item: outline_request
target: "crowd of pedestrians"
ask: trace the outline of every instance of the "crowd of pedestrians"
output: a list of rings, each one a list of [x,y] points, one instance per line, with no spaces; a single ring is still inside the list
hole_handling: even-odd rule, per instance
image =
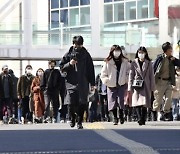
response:
[[[89,122],[102,121],[113,122],[114,125],[123,124],[126,122],[136,121],[140,125],[145,125],[147,121],[165,121],[180,120],[180,105],[179,101],[180,95],[180,60],[172,56],[172,46],[168,41],[162,45],[163,53],[157,56],[154,62],[149,57],[146,47],[138,47],[134,60],[130,60],[123,55],[122,47],[118,45],[113,45],[104,61],[100,74],[95,77],[95,72],[92,58],[83,44],[84,41],[82,36],[74,36],[72,45],[67,53],[62,58],[57,68],[56,60],[48,60],[49,69],[44,70],[40,67],[36,72],[35,77],[32,73],[32,65],[27,65],[25,69],[25,73],[18,79],[14,74],[13,70],[9,69],[7,65],[2,65],[2,72],[0,75],[0,123],[9,124],[53,123],[57,123],[60,117],[60,123],[69,122],[70,127],[75,127],[77,122],[77,129],[83,129],[83,121]]]

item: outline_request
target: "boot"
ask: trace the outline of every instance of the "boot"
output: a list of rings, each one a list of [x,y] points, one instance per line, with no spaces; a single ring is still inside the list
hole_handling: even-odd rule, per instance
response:
[[[119,112],[120,123],[123,124],[124,124],[124,114],[123,109],[120,109]]]

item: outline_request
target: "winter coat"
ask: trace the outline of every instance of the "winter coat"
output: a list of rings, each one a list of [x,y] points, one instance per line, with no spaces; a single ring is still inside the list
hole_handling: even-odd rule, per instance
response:
[[[29,98],[30,92],[30,87],[32,83],[32,81],[34,78],[33,74],[32,76],[31,74],[28,78],[27,75],[22,75],[19,79],[17,85],[17,95],[21,97],[21,98],[25,98],[23,97],[28,96]],[[28,91],[28,94],[26,94],[26,91]]]
[[[114,87],[118,86],[116,84],[117,68],[113,59],[110,60],[104,63],[103,67],[101,71],[101,75],[100,77],[103,83],[104,84],[108,87]],[[120,86],[124,85],[128,82],[128,78],[130,65],[127,59],[123,59],[121,65],[119,76],[118,83]]]
[[[9,90],[10,99],[11,98],[13,98],[13,81],[11,75],[8,74],[7,76],[8,76]],[[4,95],[4,87],[3,89],[4,80],[3,82],[4,78],[3,76],[4,76],[2,72],[0,75],[0,81],[1,83],[0,84],[1,88],[0,86],[0,91],[1,95],[0,93],[1,98],[2,98],[6,97]]]
[[[155,81],[154,76],[153,69],[151,61],[145,60],[142,67],[142,72],[138,61],[138,59],[136,59],[131,63],[131,67],[129,75],[128,90],[132,92],[132,106],[134,107],[143,105],[144,106],[150,108],[151,106],[151,97],[152,91],[156,90],[155,89]],[[132,86],[133,82],[136,78],[137,81],[138,79],[140,80],[144,79],[144,83],[142,88],[135,88]]]
[[[96,77],[95,84],[97,88],[98,94],[101,94],[102,92],[102,86],[103,84],[101,78],[100,80],[100,75],[99,73]],[[104,92],[103,90],[103,93],[106,93],[107,95],[107,86]]]
[[[78,91],[79,95],[79,102],[83,104],[87,104],[88,100],[89,85],[94,86],[95,86],[95,76],[94,67],[92,59],[90,55],[84,47],[77,49],[79,50],[74,51],[73,47],[71,47],[68,53],[65,54],[60,64],[60,67],[62,72],[67,74],[65,78],[65,83],[67,91],[66,97],[65,100],[65,104],[71,104],[71,94]],[[70,65],[70,61],[75,57],[77,59],[77,63],[76,66],[74,66]]]
[[[156,60],[155,60],[153,65],[154,69],[155,79],[156,85],[157,83],[159,78],[161,74],[160,74],[163,64],[163,59],[165,58],[165,54],[161,54],[157,56]],[[175,66],[176,66],[180,67],[180,60],[175,58],[175,60],[170,60],[169,66],[170,74],[171,84],[175,86],[176,82],[175,81]]]
[[[176,76],[176,86],[173,87],[173,91],[172,96],[173,99],[180,99],[180,76]]]
[[[39,104],[38,105],[40,109],[38,109],[42,112],[40,113],[39,113],[38,117],[41,117],[44,112],[45,108],[45,103],[44,98],[43,91],[40,90],[40,79],[39,77],[35,77],[32,82],[31,86],[31,90],[33,94],[33,98],[34,104],[35,105]]]
[[[41,90],[46,91],[47,91],[47,94],[58,94],[60,93],[61,83],[61,75],[59,70],[57,69],[46,69],[44,73],[40,84]]]

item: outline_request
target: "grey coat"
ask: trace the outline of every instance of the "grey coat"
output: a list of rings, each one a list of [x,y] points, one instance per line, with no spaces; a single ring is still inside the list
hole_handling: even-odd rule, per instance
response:
[[[151,94],[155,89],[155,82],[154,73],[153,69],[152,64],[150,61],[146,60],[145,61],[143,64],[142,68],[142,72],[138,61],[138,59],[135,59],[131,64],[131,69],[129,74],[128,91],[131,91],[132,93],[132,106],[134,107],[143,105],[144,106],[150,108],[151,106]],[[136,89],[132,87],[133,80],[136,79],[140,79],[144,78],[144,83],[143,88]]]

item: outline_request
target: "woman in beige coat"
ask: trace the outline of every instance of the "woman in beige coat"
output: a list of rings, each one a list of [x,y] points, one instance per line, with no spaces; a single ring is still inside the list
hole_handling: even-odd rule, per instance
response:
[[[140,47],[137,51],[135,58],[135,60],[131,63],[131,67],[129,75],[128,91],[132,93],[132,106],[137,108],[136,109],[138,118],[138,121],[139,125],[145,125],[146,118],[147,114],[147,108],[150,108],[151,106],[151,96],[152,90],[153,92],[155,88],[155,84],[154,73],[151,61],[148,55],[148,53],[145,47]],[[142,86],[140,86],[141,84],[142,82]]]
[[[124,98],[126,87],[128,81],[129,69],[129,63],[127,59],[127,58],[124,57],[121,49],[120,46],[116,45],[113,45],[111,48],[109,55],[105,60],[105,62],[101,71],[101,75],[100,77],[102,81],[107,87],[108,106],[108,110],[113,112],[114,118],[114,125],[117,125],[119,120],[117,114],[117,109],[119,109],[119,113],[120,123],[123,124],[124,122]]]

